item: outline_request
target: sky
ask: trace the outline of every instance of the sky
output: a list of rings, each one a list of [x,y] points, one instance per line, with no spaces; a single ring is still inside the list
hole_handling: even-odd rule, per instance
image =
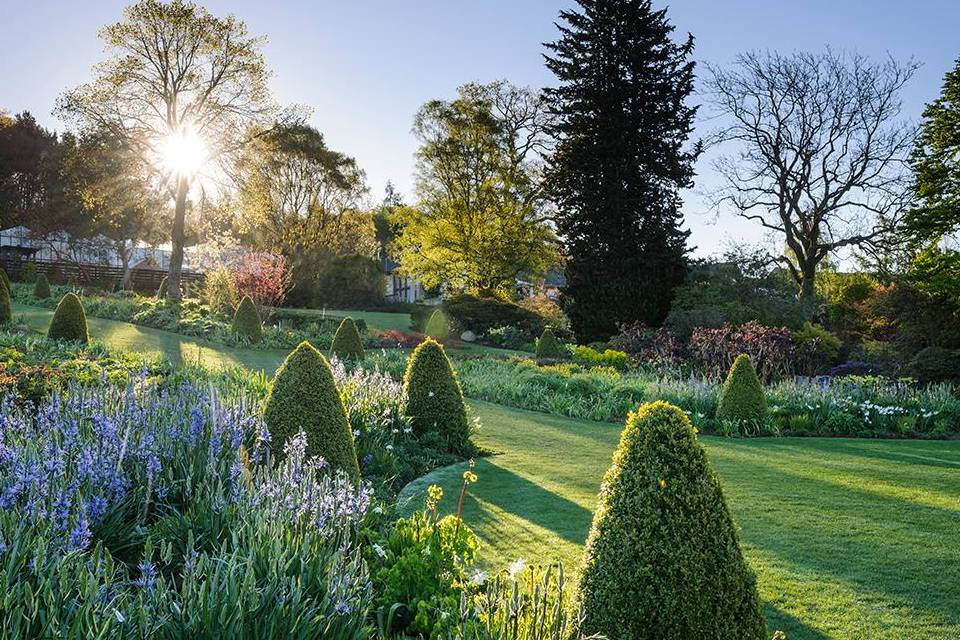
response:
[[[233,14],[247,23],[251,33],[268,37],[263,53],[273,74],[271,87],[278,102],[311,107],[311,123],[323,133],[330,147],[355,157],[367,174],[372,197],[379,199],[388,180],[411,202],[416,141],[410,131],[414,112],[428,99],[453,97],[457,86],[470,81],[485,82],[504,78],[516,84],[536,87],[549,86],[555,80],[543,64],[543,43],[557,38],[554,22],[560,10],[574,5],[567,0],[205,0],[200,3],[217,15]],[[904,92],[904,116],[917,121],[925,104],[938,95],[943,75],[960,55],[960,0],[676,0],[669,4],[654,0],[656,8],[666,6],[678,38],[689,32],[696,38],[695,60],[727,66],[741,50],[819,51],[828,46],[877,57],[889,54],[902,60],[913,57],[924,64]],[[125,2],[109,0],[0,0],[0,108],[12,112],[31,111],[43,125],[62,131],[64,125],[51,114],[58,94],[91,78],[90,68],[104,57],[97,29],[120,19]],[[729,212],[711,213],[701,193],[717,183],[707,157],[697,165],[697,187],[684,195],[684,214],[697,255],[715,254],[732,242],[759,242],[764,236],[756,225]],[[706,134],[712,125],[703,117],[694,136]]]

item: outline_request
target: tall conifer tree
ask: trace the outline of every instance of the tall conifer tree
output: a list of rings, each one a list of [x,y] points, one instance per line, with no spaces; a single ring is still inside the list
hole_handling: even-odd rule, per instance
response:
[[[694,87],[693,37],[678,44],[670,38],[674,29],[663,10],[654,11],[649,0],[578,0],[581,9],[561,12],[560,39],[547,45],[546,64],[560,82],[546,94],[554,120],[551,132],[558,141],[547,172],[551,196],[557,209],[557,229],[565,245],[567,282],[562,299],[575,331],[582,340],[604,339],[614,333],[618,322],[640,321],[658,326],[668,313],[673,291],[685,278],[688,231],[682,229],[680,190],[692,184],[693,164],[700,147],[686,148],[697,108],[685,104]]]

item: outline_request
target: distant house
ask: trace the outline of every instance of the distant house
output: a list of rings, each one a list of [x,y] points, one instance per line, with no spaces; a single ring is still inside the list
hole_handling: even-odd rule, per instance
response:
[[[118,244],[105,236],[99,235],[88,238],[75,238],[65,232],[55,232],[42,236],[34,234],[25,225],[0,230],[0,254],[5,260],[11,259],[14,253],[21,256],[21,261],[63,262],[81,265],[123,267],[124,261],[118,250]],[[141,242],[126,241],[126,246],[129,256],[128,264],[130,268],[146,267],[164,269],[169,268],[170,248],[153,247]]]
[[[426,298],[426,292],[422,284],[414,278],[399,273],[400,264],[389,257],[385,256],[380,259],[386,279],[384,299],[389,302],[406,303],[423,302]]]
[[[539,295],[544,295],[552,300],[558,300],[561,290],[566,284],[566,279],[562,269],[554,268],[547,271],[542,279],[535,280],[522,277],[517,278],[517,293],[519,297],[533,297]]]

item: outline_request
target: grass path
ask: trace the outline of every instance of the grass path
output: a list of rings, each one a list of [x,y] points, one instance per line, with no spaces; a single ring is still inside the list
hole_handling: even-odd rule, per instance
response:
[[[702,438],[722,482],[748,558],[757,575],[771,630],[786,629],[791,640],[850,639],[943,640],[960,638],[960,442],[893,441],[798,438],[739,440]],[[619,437],[620,426],[561,418],[472,401],[473,411],[484,424],[477,438],[481,445],[503,454],[477,461],[478,481],[465,504],[465,519],[482,539],[481,555],[490,566],[502,566],[520,556],[533,563],[561,559],[569,565],[578,566],[601,480]],[[403,492],[410,508],[418,506],[426,486],[437,483],[444,488],[444,509],[454,510],[464,466],[445,468],[415,482]]]

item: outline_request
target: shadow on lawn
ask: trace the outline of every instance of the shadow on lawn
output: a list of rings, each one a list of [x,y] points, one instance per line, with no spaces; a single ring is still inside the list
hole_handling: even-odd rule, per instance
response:
[[[767,621],[768,631],[771,635],[778,630],[786,632],[789,640],[829,640],[828,636],[802,622],[796,617],[769,603],[763,603],[763,613]]]

